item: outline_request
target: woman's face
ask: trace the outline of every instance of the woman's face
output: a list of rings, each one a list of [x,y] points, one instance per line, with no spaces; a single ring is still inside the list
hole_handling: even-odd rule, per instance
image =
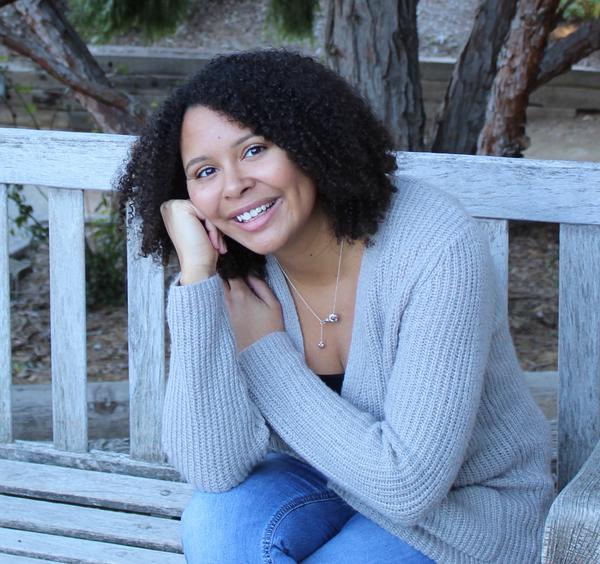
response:
[[[252,251],[263,255],[294,248],[311,223],[319,221],[315,210],[316,190],[313,182],[295,166],[282,149],[218,113],[203,106],[188,108],[184,116],[181,133],[181,155],[187,181],[188,194],[195,207],[222,232]]]

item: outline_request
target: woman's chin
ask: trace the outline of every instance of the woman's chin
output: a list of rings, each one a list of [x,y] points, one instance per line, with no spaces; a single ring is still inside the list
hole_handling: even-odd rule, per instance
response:
[[[272,240],[266,241],[242,239],[238,238],[234,239],[241,245],[247,249],[257,254],[265,256],[271,254],[282,246],[276,242]]]

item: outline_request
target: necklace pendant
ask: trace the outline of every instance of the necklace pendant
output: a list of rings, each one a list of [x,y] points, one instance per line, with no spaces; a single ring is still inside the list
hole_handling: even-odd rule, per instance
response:
[[[330,313],[328,317],[326,319],[327,322],[331,323],[335,323],[339,322],[340,318],[336,313]]]
[[[321,349],[325,348],[325,342],[321,341],[318,343],[318,347]]]

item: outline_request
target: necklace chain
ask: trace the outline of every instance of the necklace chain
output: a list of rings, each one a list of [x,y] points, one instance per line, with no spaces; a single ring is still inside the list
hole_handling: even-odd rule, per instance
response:
[[[336,323],[340,321],[340,317],[336,312],[337,295],[339,284],[343,247],[343,239],[340,246],[340,252],[338,262],[338,266],[334,294],[332,311],[326,318],[322,319],[317,314],[302,295],[293,282],[290,276],[289,276],[276,258],[275,259],[285,277],[293,289],[304,304],[311,313],[318,321],[320,325],[320,340],[317,346],[322,349],[325,348],[326,344],[323,338],[323,328],[326,323]]]

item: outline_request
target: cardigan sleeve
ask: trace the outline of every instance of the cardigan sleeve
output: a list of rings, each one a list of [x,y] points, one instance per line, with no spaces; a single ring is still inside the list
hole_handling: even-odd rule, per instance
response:
[[[238,366],[233,337],[224,305],[220,279],[216,275],[199,283],[182,286],[178,285],[178,277],[169,289],[167,315],[171,338],[170,366],[163,413],[162,444],[170,463],[197,489],[212,492],[226,491],[242,482],[255,466],[264,458],[269,444],[270,430],[263,417],[250,399],[246,385]]]
[[[439,505],[447,495],[463,462],[479,406],[492,330],[493,286],[489,252],[474,223],[469,223],[438,255],[419,276],[402,316],[397,340],[395,361],[388,382],[382,420],[361,410],[319,382],[285,332],[269,333],[239,353],[240,364],[246,374],[251,397],[271,426],[293,450],[325,475],[340,489],[400,526],[413,526]],[[394,307],[393,299],[389,301],[384,307]]]

